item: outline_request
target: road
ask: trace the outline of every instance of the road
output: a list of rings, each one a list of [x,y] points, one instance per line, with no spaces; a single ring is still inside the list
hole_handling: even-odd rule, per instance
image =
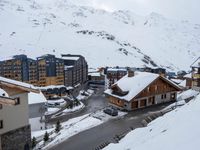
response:
[[[124,134],[122,133],[127,133],[130,129],[130,128],[134,129],[137,128],[142,127],[141,121],[146,117],[152,112],[154,112],[160,110],[169,105],[170,104],[162,104],[164,105],[159,105],[140,110],[134,111],[127,114],[124,118],[111,120],[100,125],[82,132],[76,135],[75,135],[61,143],[50,149],[53,150],[94,150],[101,145],[105,143],[111,143],[116,142],[114,138],[117,135]]]
[[[107,106],[108,105],[108,101],[106,99],[103,95],[103,93],[104,89],[102,88],[97,90],[96,90],[95,94],[94,94],[88,99],[83,101],[84,105],[85,103],[85,108],[77,112],[62,116],[58,118],[54,119],[50,121],[49,121],[47,125],[49,124],[52,125],[50,124],[54,124],[58,121],[56,120],[60,120],[60,122],[64,122],[72,118],[78,117],[83,115],[88,114],[92,112],[94,112]]]

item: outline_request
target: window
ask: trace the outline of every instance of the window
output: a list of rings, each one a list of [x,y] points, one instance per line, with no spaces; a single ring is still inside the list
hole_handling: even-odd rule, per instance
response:
[[[19,97],[15,99],[16,104],[14,105],[19,105],[20,103],[20,98]]]
[[[156,92],[158,88],[158,87],[156,84],[155,89]]]
[[[0,129],[4,128],[3,127],[3,120],[0,120]]]
[[[173,93],[171,95],[171,100],[175,100],[176,99],[176,95],[177,94]]]
[[[166,94],[164,94],[164,98],[166,99]]]
[[[164,95],[161,95],[161,99],[165,98],[164,97]]]

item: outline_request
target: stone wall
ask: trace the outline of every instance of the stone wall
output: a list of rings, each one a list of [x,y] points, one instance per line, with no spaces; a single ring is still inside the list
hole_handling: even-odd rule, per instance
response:
[[[1,137],[2,150],[27,150],[31,149],[31,132],[29,124],[28,126],[25,126],[21,128],[19,128],[15,130],[8,132],[4,134],[0,135]]]

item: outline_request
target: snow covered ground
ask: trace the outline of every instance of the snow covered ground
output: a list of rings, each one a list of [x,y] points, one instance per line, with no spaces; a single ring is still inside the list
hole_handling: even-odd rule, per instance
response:
[[[67,53],[80,54],[86,57],[90,67],[113,66],[124,66],[143,67],[144,65],[152,67],[155,63],[160,67],[164,67],[177,70],[178,69],[183,69],[188,70],[190,65],[200,54],[200,24],[192,24],[186,21],[174,21],[156,13],[152,13],[146,16],[137,16],[134,12],[126,11],[107,12],[103,10],[99,10],[88,7],[77,6],[66,0],[0,0],[0,19],[1,23],[0,34],[0,51],[2,55],[0,59],[16,54],[26,54],[30,57],[34,58],[47,53],[54,54],[60,57],[60,54]]]
[[[38,117],[34,118],[30,118],[29,120],[29,124],[31,124],[31,131],[37,131],[42,129],[40,128],[44,129],[45,127],[45,122],[41,122],[40,119],[41,121],[41,117]]]
[[[84,108],[86,106],[81,102],[80,101],[80,105],[76,106],[71,109],[69,108],[67,108],[61,112],[65,113],[70,113],[75,112],[79,110]]]
[[[120,112],[119,110],[119,115],[115,117],[110,116],[102,112],[104,111],[101,110],[94,113],[84,115],[80,117],[74,118],[67,121],[68,122],[61,123],[62,127],[61,131],[58,133],[54,133],[55,127],[45,130],[38,131],[32,132],[32,138],[33,136],[36,137],[38,139],[42,139],[43,136],[46,131],[48,132],[52,132],[52,134],[50,136],[51,141],[49,142],[44,146],[44,142],[42,140],[38,145],[38,147],[43,147],[43,149],[46,149],[51,147],[74,135],[79,133],[80,132],[88,129],[101,124],[111,119],[115,119],[121,117],[122,117],[127,113],[123,112]]]
[[[89,89],[86,91],[82,90],[78,93],[80,94],[76,97],[78,100],[85,100],[91,96],[94,92],[93,90]]]
[[[183,106],[178,108],[151,122],[148,126],[144,128],[140,128],[133,131],[128,134],[117,144],[111,144],[103,149],[106,150],[162,150],[188,150],[190,149],[195,150],[199,149],[200,134],[200,130],[199,126],[200,122],[199,118],[200,110],[200,94],[198,96]]]

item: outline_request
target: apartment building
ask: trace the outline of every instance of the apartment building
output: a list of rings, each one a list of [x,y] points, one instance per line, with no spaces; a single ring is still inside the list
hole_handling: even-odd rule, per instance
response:
[[[28,83],[42,87],[52,85],[57,85],[76,86],[76,85],[85,83],[87,80],[88,70],[88,66],[86,61],[84,57],[80,55],[63,55],[63,58],[57,58],[53,55],[49,54],[38,57],[34,60],[29,58],[28,59],[26,55],[17,55],[3,61],[0,61],[0,75],[4,77]]]
[[[38,85],[40,86],[57,85],[63,85],[64,83],[64,61],[62,59],[58,58],[57,58],[53,55],[48,54],[37,58],[38,72]]]
[[[87,81],[88,71],[88,66],[86,61],[84,57],[80,55],[73,55],[67,54],[69,55],[62,55],[62,59],[64,60],[64,85],[67,86],[77,86],[78,84],[82,84],[86,82]]]
[[[28,59],[26,55],[16,55],[6,60],[0,62],[0,75],[4,77],[19,81],[31,83],[31,84],[36,85],[37,83],[37,64],[35,60],[29,58]]]
[[[117,67],[113,68],[106,68],[104,74],[105,72],[105,89],[111,88],[110,87],[124,76],[127,74],[127,68],[124,68]]]

